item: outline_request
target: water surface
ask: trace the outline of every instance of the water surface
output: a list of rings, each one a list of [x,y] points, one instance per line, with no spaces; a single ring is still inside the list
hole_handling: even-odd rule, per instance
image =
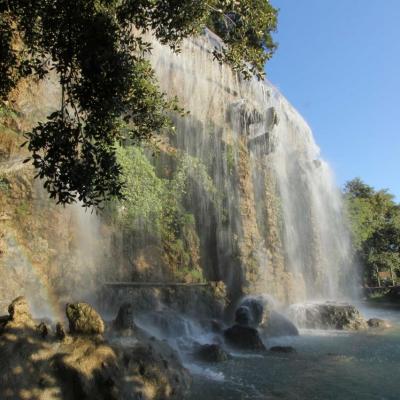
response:
[[[325,400],[400,400],[400,308],[380,308],[362,310],[366,317],[374,316],[391,320],[393,324],[392,329],[354,333],[335,331],[303,330],[301,336],[294,338],[282,338],[266,343],[270,346],[278,344],[292,345],[298,352],[294,354],[279,354],[269,353],[265,356],[243,353],[234,355],[232,360],[212,367],[208,366],[199,374],[195,375],[190,400],[240,400],[244,399]]]

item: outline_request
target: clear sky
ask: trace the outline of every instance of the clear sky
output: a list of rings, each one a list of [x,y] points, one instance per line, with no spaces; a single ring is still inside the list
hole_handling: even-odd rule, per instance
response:
[[[388,188],[400,200],[400,0],[271,0],[272,4],[279,9],[278,31],[274,36],[280,47],[266,67],[268,79],[279,88],[310,125],[323,156],[333,167],[339,185],[357,176],[376,188]]]

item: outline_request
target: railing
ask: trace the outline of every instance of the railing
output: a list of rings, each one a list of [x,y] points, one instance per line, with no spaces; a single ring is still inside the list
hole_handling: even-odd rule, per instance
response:
[[[196,283],[174,282],[105,282],[103,286],[110,288],[151,288],[174,287],[200,287],[211,286],[213,282]]]

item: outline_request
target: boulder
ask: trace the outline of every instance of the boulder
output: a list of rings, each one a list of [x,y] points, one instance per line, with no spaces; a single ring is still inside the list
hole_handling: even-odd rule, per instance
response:
[[[284,353],[295,353],[296,351],[293,347],[289,346],[274,346],[269,349],[269,350],[273,352]]]
[[[247,350],[265,350],[265,347],[259,335],[258,331],[254,328],[249,326],[245,326],[237,324],[229,328],[224,331],[224,337],[227,343],[232,346],[240,349]]]
[[[45,322],[41,322],[36,328],[40,336],[44,339],[48,336],[49,330],[49,329]]]
[[[148,341],[147,339],[142,338],[135,346],[131,347],[122,346],[118,348],[114,347],[117,358],[119,369],[123,373],[122,379],[116,384],[120,389],[117,399],[124,400],[179,400],[187,398],[188,391],[190,386],[191,380],[189,373],[182,365],[177,354],[168,344],[155,340]]]
[[[240,304],[236,312],[235,318],[237,323],[243,325],[248,325],[253,327],[266,326],[267,323],[270,316],[270,300],[265,296],[260,295],[258,296],[248,296],[243,299]]]
[[[386,320],[377,318],[372,318],[368,320],[367,323],[370,328],[382,328],[380,329],[390,328],[391,326],[390,322]]]
[[[20,296],[13,300],[10,305],[9,304],[8,310],[10,317],[13,321],[15,321],[19,319],[23,319],[27,318],[32,319],[29,306],[25,297],[24,296]]]
[[[67,304],[66,309],[66,313],[69,323],[70,333],[75,334],[103,334],[105,330],[104,322],[100,316],[97,312],[93,307],[86,303],[77,303],[73,304]]]
[[[326,329],[349,330],[359,330],[366,329],[368,326],[365,319],[361,315],[358,309],[353,305],[346,303],[324,302],[326,303],[314,303],[297,305],[292,307],[290,311],[297,325],[304,328],[313,329]]]
[[[124,303],[120,307],[116,318],[114,322],[114,328],[118,331],[123,331],[130,330],[134,328],[133,309],[132,305],[129,303]]]
[[[8,308],[9,314],[9,320],[6,324],[6,327],[11,329],[14,328],[28,328],[35,329],[35,324],[33,320],[27,300],[24,296],[20,296],[12,301]]]
[[[9,321],[10,320],[10,316],[8,315],[4,316],[0,316],[0,333],[1,331]]]
[[[252,319],[250,314],[250,310],[249,307],[245,306],[240,306],[236,309],[235,314],[235,322],[240,325],[248,326],[250,323]]]
[[[225,361],[229,359],[229,354],[225,351],[217,344],[206,344],[204,345],[200,345],[194,354],[197,359],[201,361],[213,363]]]
[[[269,337],[290,336],[298,336],[299,332],[297,328],[288,318],[281,314],[273,310],[271,311],[269,319],[266,325],[262,330],[262,333]]]
[[[63,324],[60,322],[59,321],[56,325],[56,338],[61,341],[65,339],[66,336]]]

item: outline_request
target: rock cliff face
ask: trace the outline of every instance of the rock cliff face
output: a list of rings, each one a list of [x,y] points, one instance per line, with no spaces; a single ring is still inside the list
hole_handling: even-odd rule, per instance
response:
[[[182,282],[223,281],[229,298],[234,301],[244,294],[269,294],[285,304],[319,297],[340,298],[353,283],[348,266],[347,235],[342,225],[340,199],[328,166],[319,157],[319,150],[306,123],[272,85],[254,80],[244,81],[226,67],[214,62],[211,54],[214,46],[220,46],[219,40],[207,31],[202,38],[185,42],[179,56],[155,42],[151,60],[159,77],[161,87],[170,95],[177,95],[190,116],[175,118],[176,134],[158,140],[159,156],[151,157],[146,151],[133,153],[133,159],[143,162],[155,183],[167,187],[184,185],[173,209],[179,214],[179,229],[172,232],[158,227],[157,233],[137,220],[122,224],[116,216],[117,205],[100,215],[85,213],[78,205],[61,209],[48,200],[39,182],[33,180],[34,171],[21,161],[26,155],[20,147],[23,132],[45,116],[59,100],[59,90],[52,77],[41,83],[23,82],[4,109],[0,121],[0,306],[4,311],[10,299],[20,294],[26,295],[32,303],[35,314],[60,314],[60,305],[73,299],[97,301],[103,281],[178,281]],[[165,291],[153,291],[148,295],[129,294],[130,298],[153,305],[175,296]],[[192,296],[187,293],[177,296],[174,301],[187,308],[195,305]],[[214,297],[213,290],[196,300]],[[164,198],[151,197],[165,207]]]
[[[151,60],[158,74],[161,85],[167,93],[176,94],[183,104],[190,112],[190,116],[176,121],[177,133],[169,142],[201,161],[206,167],[220,196],[219,202],[215,202],[200,185],[194,186],[190,195],[195,199],[188,208],[196,217],[199,239],[206,247],[202,249],[203,268],[207,276],[224,280],[231,294],[266,293],[285,303],[321,298],[339,298],[349,293],[355,282],[349,264],[349,244],[347,232],[343,225],[340,195],[328,166],[320,157],[320,152],[306,123],[287,101],[269,82],[245,81],[230,71],[227,66],[215,64],[212,59],[212,49],[221,45],[218,39],[209,31],[200,39],[185,42],[180,55],[175,55],[155,42]]]

